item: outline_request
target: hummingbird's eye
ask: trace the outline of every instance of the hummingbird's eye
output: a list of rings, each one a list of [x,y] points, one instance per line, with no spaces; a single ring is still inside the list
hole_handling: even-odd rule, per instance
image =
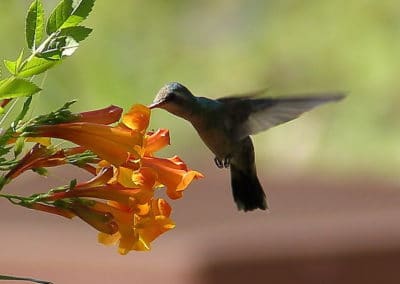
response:
[[[172,93],[169,93],[167,97],[167,100],[171,100],[175,99],[176,95],[173,91]]]

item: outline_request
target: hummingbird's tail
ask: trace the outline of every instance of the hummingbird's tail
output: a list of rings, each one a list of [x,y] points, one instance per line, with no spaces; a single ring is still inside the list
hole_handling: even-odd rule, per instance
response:
[[[232,163],[230,164],[231,178],[231,184],[235,203],[237,204],[238,210],[250,211],[252,210],[259,209],[266,210],[267,208],[266,196],[260,183],[257,176],[255,169],[250,171],[244,171],[239,168]]]

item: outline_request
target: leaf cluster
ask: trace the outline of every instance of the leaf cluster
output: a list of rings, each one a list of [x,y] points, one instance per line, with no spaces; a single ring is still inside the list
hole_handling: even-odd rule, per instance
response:
[[[0,171],[9,170],[18,162],[18,156],[23,150],[25,139],[22,132],[40,124],[51,124],[74,120],[75,116],[69,109],[74,102],[68,102],[58,110],[34,118],[27,121],[25,118],[31,105],[33,95],[42,90],[34,81],[34,77],[45,72],[60,63],[67,57],[72,55],[78,47],[80,42],[87,38],[92,30],[80,24],[89,16],[96,0],[61,0],[52,11],[46,21],[42,0],[33,0],[28,9],[25,24],[25,34],[27,49],[21,51],[16,60],[4,60],[4,64],[10,75],[0,80],[0,116],[3,116],[0,122],[2,124],[7,115],[3,108],[12,98],[27,97],[20,111],[12,120],[9,126],[0,128]],[[89,154],[82,158],[78,156],[71,158],[78,163],[92,158]],[[5,181],[0,176],[0,188]],[[13,152],[13,157],[9,154]],[[11,106],[8,112],[12,110]]]
[[[93,7],[95,0],[61,0],[51,13],[46,22],[43,5],[41,0],[34,0],[30,6],[27,13],[25,25],[26,43],[30,53],[24,60],[24,51],[21,51],[17,59],[13,61],[9,60],[4,60],[4,64],[11,76],[0,81],[0,99],[10,99],[19,97],[30,96],[41,91],[41,88],[32,82],[32,78],[48,70],[61,62],[64,58],[72,55],[79,46],[79,43],[88,37],[92,30],[84,26],[80,25],[89,15]]]

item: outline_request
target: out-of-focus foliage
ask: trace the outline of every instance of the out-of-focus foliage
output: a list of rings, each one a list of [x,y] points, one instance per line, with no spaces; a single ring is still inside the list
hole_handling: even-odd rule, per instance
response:
[[[340,171],[377,171],[384,174],[397,174],[400,167],[400,114],[397,109],[400,102],[399,58],[400,46],[400,8],[397,0],[371,1],[354,0],[350,1],[289,1],[235,0],[207,1],[120,0],[117,4],[100,0],[88,24],[97,28],[79,50],[80,56],[69,59],[62,68],[55,68],[46,84],[47,107],[51,109],[68,99],[79,98],[82,109],[113,104],[128,106],[132,101],[150,103],[158,89],[166,82],[179,81],[188,86],[195,94],[215,97],[267,87],[272,94],[345,90],[350,95],[343,102],[325,107],[296,121],[255,137],[256,149],[259,159],[266,159],[270,168],[282,166],[311,167],[322,166]],[[30,1],[3,0],[0,4],[0,37],[8,43],[0,45],[0,53],[6,58],[14,58],[16,49],[23,43],[23,16],[18,12],[27,8]],[[193,133],[193,142],[200,150],[196,157],[204,157],[205,148],[187,124],[159,110],[153,117],[154,128],[162,121],[176,124],[170,128],[174,133],[176,148],[186,144],[188,139],[180,139],[180,134]],[[43,1],[47,13],[56,1]],[[187,155],[194,152],[192,148],[187,150]],[[68,73],[68,81],[63,75]]]

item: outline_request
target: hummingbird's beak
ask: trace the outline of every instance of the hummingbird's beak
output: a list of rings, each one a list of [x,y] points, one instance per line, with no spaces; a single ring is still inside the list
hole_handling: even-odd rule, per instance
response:
[[[149,105],[148,106],[149,109],[153,109],[158,107],[162,102],[154,102]]]

